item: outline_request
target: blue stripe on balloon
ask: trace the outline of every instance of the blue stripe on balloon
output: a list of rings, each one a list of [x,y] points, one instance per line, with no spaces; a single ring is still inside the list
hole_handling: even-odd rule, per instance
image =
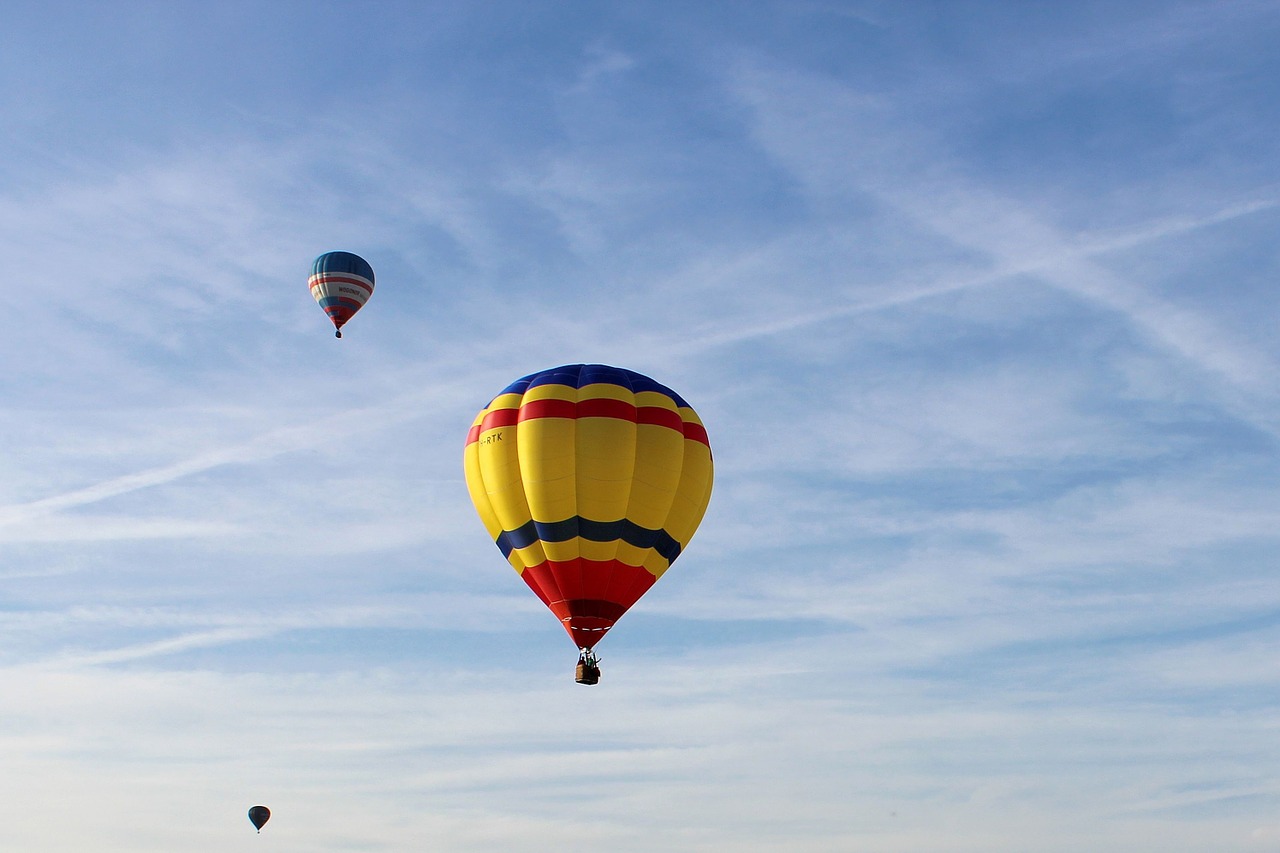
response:
[[[597,364],[576,364],[547,369],[518,379],[500,393],[504,394],[517,393],[522,395],[530,388],[546,385],[558,384],[577,389],[593,384],[612,384],[627,388],[635,393],[649,391],[661,393],[671,398],[678,407],[688,408],[688,404],[675,392],[645,375],[623,368]]]
[[[671,564],[681,552],[681,545],[664,530],[656,530],[645,528],[627,519],[605,522],[591,520],[578,516],[556,522],[542,522],[530,521],[518,528],[500,533],[495,542],[506,558],[513,550],[527,547],[541,541],[550,542],[563,542],[578,537],[595,542],[607,542],[620,540],[639,548],[652,548]]]

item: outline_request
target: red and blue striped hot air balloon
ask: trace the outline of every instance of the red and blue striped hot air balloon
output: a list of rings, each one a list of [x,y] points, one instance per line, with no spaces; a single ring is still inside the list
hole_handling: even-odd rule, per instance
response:
[[[464,466],[470,496],[490,536],[516,571],[560,621],[581,652],[578,680],[584,682],[583,663],[598,672],[592,649],[636,601],[661,577],[685,548],[706,511],[712,490],[713,465],[707,432],[694,410],[676,392],[641,374],[614,366],[577,364],[559,367],[524,376],[506,388],[476,415],[465,445]]]
[[[374,291],[374,274],[371,265],[358,255],[343,251],[334,251],[320,255],[314,262],[309,282],[311,294],[329,317],[335,326],[335,337],[342,338],[341,328],[367,301]]]

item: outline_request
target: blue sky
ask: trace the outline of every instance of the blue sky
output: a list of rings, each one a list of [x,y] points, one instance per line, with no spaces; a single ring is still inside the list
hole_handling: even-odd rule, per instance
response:
[[[1280,851],[1280,350],[1276,282],[1280,269],[1280,5],[1273,2],[762,3],[9,3],[0,46],[0,244],[10,275],[0,383],[0,764],[0,849],[58,851],[736,851],[753,852]],[[681,393],[706,422],[718,468],[711,510],[679,562],[601,644],[602,684],[574,685],[572,644],[487,540],[462,482],[461,448],[474,413],[516,376],[574,361],[641,370]],[[312,258],[335,248],[361,253],[378,272],[375,296],[338,341],[305,287]],[[259,837],[244,816],[259,801],[275,813]]]

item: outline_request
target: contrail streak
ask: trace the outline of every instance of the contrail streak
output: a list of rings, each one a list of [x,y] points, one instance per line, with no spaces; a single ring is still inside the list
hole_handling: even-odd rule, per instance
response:
[[[323,445],[336,434],[349,435],[381,428],[420,417],[424,400],[440,398],[465,388],[461,384],[456,383],[401,396],[383,405],[341,412],[306,424],[273,429],[246,441],[203,453],[176,462],[113,478],[76,490],[26,503],[0,507],[0,526],[16,524],[63,510],[95,503],[124,494],[172,482],[184,477],[226,465],[250,463]]]

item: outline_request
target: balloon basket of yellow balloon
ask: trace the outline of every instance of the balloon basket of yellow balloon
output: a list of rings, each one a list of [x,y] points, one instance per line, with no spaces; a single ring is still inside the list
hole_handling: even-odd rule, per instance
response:
[[[599,682],[600,676],[599,660],[592,650],[585,648],[581,650],[575,673],[575,682],[583,684],[595,684]]]
[[[581,663],[576,666],[575,682],[582,684],[598,684],[600,677],[600,670],[598,666]]]

